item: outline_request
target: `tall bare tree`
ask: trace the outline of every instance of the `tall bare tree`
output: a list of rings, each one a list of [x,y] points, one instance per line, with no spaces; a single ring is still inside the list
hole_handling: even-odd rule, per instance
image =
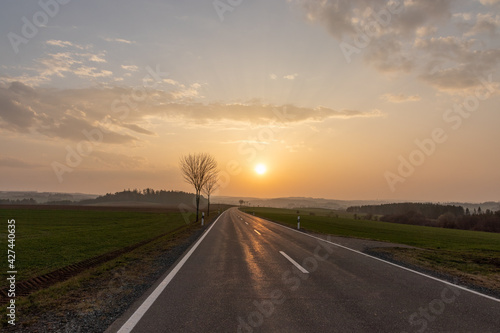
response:
[[[180,167],[184,180],[188,183],[194,186],[196,199],[196,222],[199,218],[199,204],[202,190],[208,181],[217,170],[217,162],[212,155],[205,153],[199,153],[197,154],[189,154],[180,158]]]
[[[219,185],[218,180],[219,182],[218,170],[214,171],[209,177],[202,190],[203,192],[207,197],[208,202],[207,213],[207,217],[209,216],[210,212],[210,197],[213,192],[219,187]]]

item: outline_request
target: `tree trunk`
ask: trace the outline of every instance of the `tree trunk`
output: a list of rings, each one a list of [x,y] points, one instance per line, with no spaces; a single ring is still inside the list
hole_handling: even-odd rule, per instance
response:
[[[207,214],[207,218],[209,217],[210,211],[210,195],[207,196],[208,200]]]
[[[196,222],[198,222],[199,218],[199,209],[200,195],[198,192],[196,195]]]

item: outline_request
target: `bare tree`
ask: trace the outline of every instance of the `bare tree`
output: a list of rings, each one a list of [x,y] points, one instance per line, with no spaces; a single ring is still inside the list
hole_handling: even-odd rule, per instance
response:
[[[218,180],[219,182],[218,170],[213,171],[207,180],[202,190],[203,192],[207,197],[208,202],[207,213],[207,217],[209,217],[210,211],[210,197],[213,192],[219,187],[219,185]]]
[[[202,189],[213,174],[217,172],[217,162],[212,155],[205,153],[199,153],[197,154],[190,154],[186,156],[182,156],[180,159],[180,166],[183,177],[186,182],[194,186],[196,198],[196,222],[199,218],[199,205]]]

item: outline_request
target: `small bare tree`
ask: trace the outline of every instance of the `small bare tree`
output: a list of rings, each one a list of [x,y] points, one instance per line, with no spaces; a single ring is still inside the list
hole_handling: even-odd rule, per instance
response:
[[[208,179],[203,188],[203,192],[207,197],[208,202],[207,211],[207,217],[209,217],[210,211],[210,196],[219,186],[218,180],[219,181],[218,171],[217,170],[211,174]]]
[[[212,175],[217,172],[217,162],[212,155],[205,153],[200,153],[196,154],[190,154],[186,156],[182,156],[180,159],[180,168],[185,181],[194,186],[196,199],[196,222],[199,218],[199,204],[202,190]]]

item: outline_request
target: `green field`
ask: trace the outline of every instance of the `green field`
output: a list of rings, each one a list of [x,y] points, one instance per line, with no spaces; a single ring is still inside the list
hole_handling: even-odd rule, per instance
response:
[[[0,214],[4,224],[0,231],[1,246],[7,253],[7,219],[16,219],[16,268],[18,272],[17,279],[21,280],[40,275],[71,264],[131,245],[154,237],[185,225],[185,221],[180,213],[159,213],[85,210],[41,210],[19,209],[1,209]],[[3,272],[7,270],[7,264],[6,259],[2,265]]]

